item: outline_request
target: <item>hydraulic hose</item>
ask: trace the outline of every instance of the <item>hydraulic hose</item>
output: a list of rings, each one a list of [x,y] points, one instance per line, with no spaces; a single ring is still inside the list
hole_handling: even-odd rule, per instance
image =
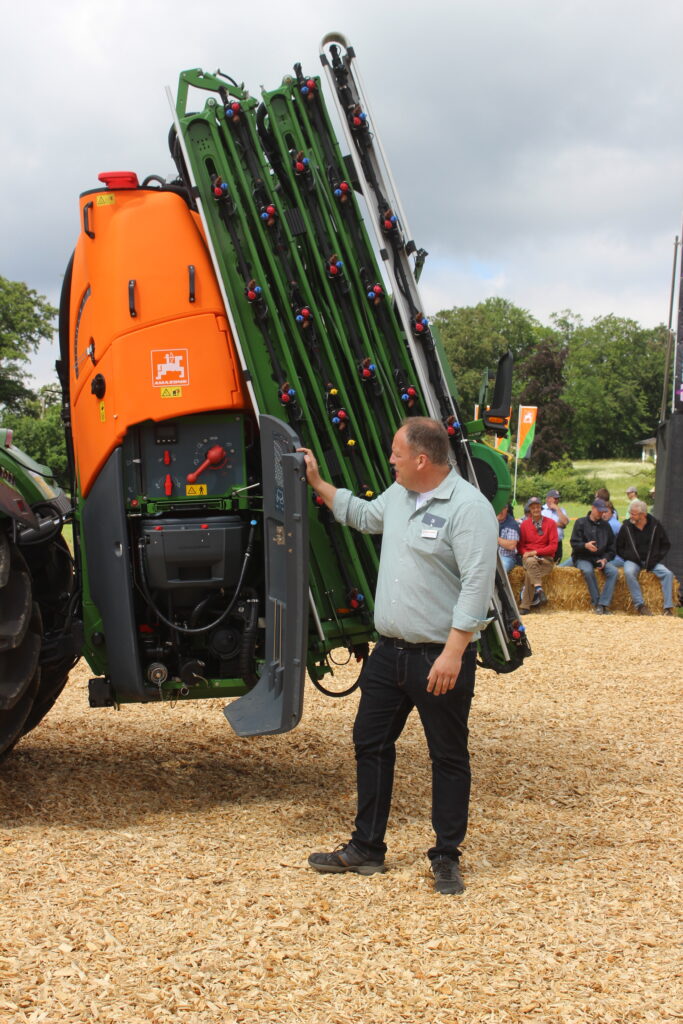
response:
[[[250,524],[250,531],[239,578],[234,590],[233,596],[225,609],[217,619],[207,625],[199,627],[184,627],[172,622],[160,610],[152,597],[147,580],[144,562],[144,539],[140,538],[138,545],[140,580],[142,592],[149,606],[157,617],[166,625],[175,631],[184,635],[196,635],[208,632],[216,627],[224,621],[232,610],[238,597],[252,552],[256,525],[256,521],[252,520]]]

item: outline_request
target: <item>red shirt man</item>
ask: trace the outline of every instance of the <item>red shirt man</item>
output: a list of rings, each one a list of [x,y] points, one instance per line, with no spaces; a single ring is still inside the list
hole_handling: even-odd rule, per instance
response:
[[[536,521],[531,517],[525,518],[520,525],[520,540],[518,544],[518,553],[523,556],[527,554],[534,554],[540,557],[554,557],[558,542],[557,526],[553,520],[540,514]],[[539,503],[539,513],[542,508]]]
[[[532,607],[544,604],[548,601],[542,586],[543,579],[552,572],[554,565],[554,557],[558,542],[557,526],[551,518],[542,516],[542,505],[539,498],[531,497],[524,506],[527,516],[520,525],[520,540],[518,546],[518,552],[522,557],[525,578],[520,603],[520,612],[525,615]]]

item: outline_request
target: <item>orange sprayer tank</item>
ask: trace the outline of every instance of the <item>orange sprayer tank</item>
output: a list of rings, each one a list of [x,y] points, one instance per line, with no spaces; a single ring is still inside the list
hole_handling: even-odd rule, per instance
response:
[[[248,409],[250,405],[241,375],[239,361],[198,217],[190,211],[182,196],[171,190],[138,187],[135,175],[101,175],[115,187],[83,193],[80,200],[81,230],[73,261],[69,329],[72,420],[76,471],[82,495],[87,495],[100,469],[132,425],[145,420],[158,421],[199,412]]]

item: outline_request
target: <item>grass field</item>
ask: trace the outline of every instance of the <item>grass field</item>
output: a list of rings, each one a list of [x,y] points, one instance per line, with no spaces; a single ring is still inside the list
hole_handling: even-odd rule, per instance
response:
[[[573,463],[575,469],[589,479],[593,478],[598,482],[596,486],[606,486],[610,491],[613,501],[619,510],[620,506],[626,507],[626,487],[633,484],[638,489],[639,495],[643,500],[647,500],[649,491],[654,485],[654,463],[637,460],[580,460]]]

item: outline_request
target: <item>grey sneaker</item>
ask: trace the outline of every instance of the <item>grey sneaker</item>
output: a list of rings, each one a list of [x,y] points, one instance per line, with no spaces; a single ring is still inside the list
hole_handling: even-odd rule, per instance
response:
[[[464,892],[465,887],[457,861],[447,856],[441,856],[433,859],[431,863],[431,868],[435,883],[434,882],[435,891],[442,894],[460,894]]]
[[[646,604],[642,604],[637,606],[636,610],[639,615],[647,616],[651,616],[652,613]]]
[[[354,847],[352,843],[339,844],[332,852],[320,852],[312,853],[308,859],[309,865],[315,870],[321,873],[335,873],[352,872],[364,875],[387,871],[385,863],[367,857]]]
[[[607,606],[605,606],[598,604],[595,608],[595,614],[606,615],[612,614],[610,610]]]
[[[548,600],[547,596],[541,587],[537,587],[535,590],[535,596],[533,604],[537,604],[542,605],[546,604]]]

